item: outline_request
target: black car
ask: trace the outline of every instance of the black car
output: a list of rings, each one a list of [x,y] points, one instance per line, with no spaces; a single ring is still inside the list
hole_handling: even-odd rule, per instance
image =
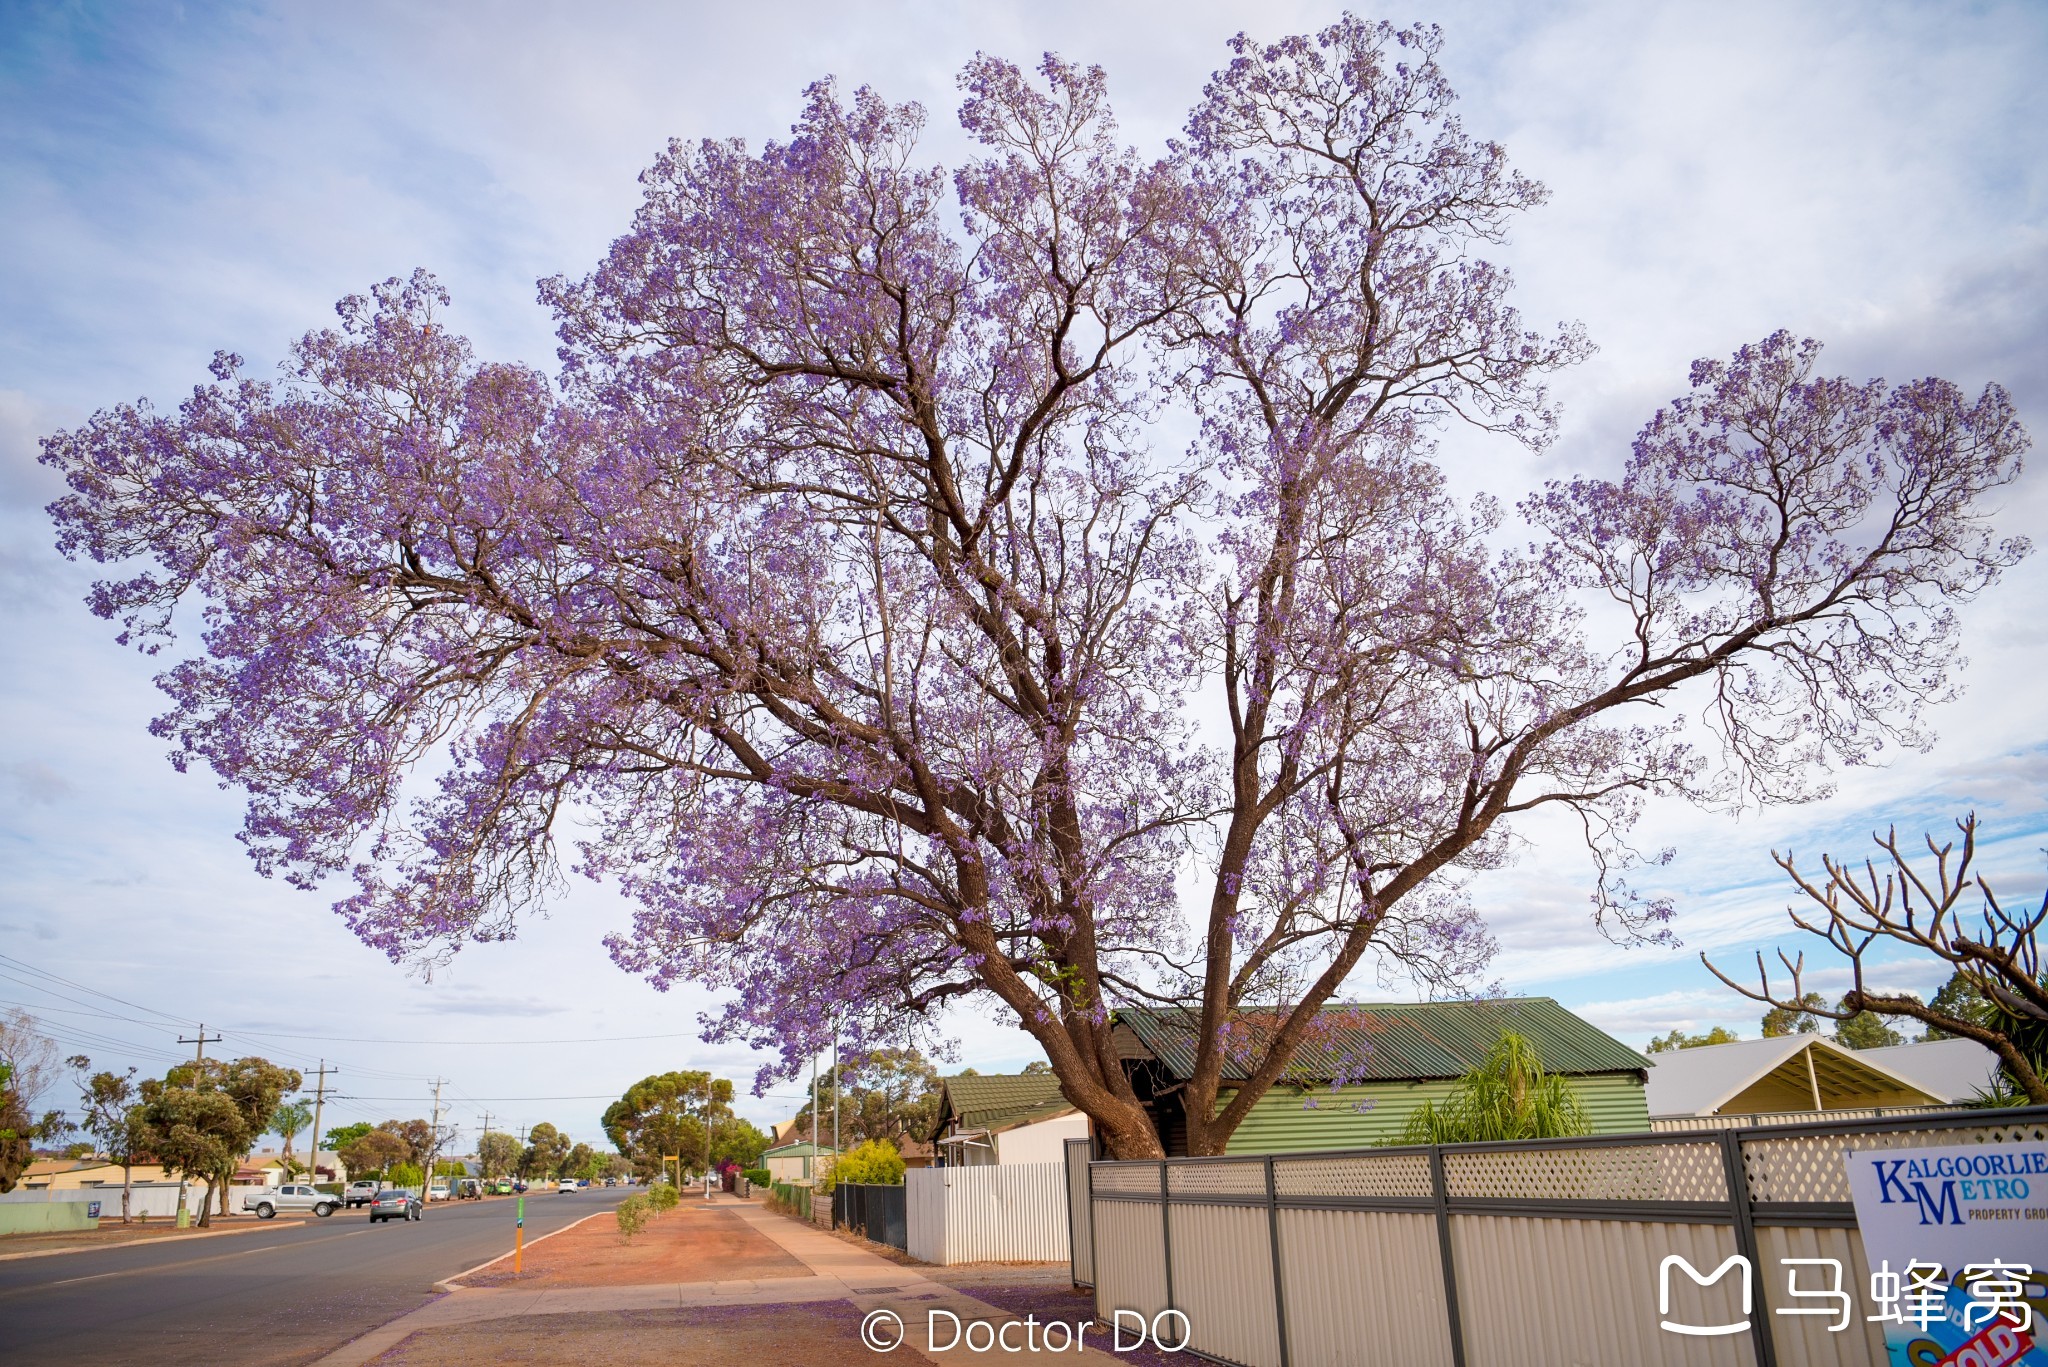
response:
[[[374,1223],[389,1219],[418,1220],[423,1219],[423,1207],[419,1198],[402,1188],[388,1188],[376,1193],[370,1204],[370,1221]]]

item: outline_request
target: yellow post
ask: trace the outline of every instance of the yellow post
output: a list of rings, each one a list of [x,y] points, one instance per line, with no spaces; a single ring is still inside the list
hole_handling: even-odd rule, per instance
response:
[[[515,1276],[522,1272],[523,1264],[524,1198],[522,1195],[517,1202],[515,1245]]]

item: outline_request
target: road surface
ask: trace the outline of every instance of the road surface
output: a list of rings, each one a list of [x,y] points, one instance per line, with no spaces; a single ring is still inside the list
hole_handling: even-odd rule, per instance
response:
[[[514,1201],[501,1199],[433,1204],[420,1222],[388,1221],[372,1226],[363,1210],[231,1235],[0,1262],[0,1364],[146,1364],[150,1367],[264,1367],[305,1364],[432,1299],[432,1285],[510,1250],[514,1234]],[[588,1189],[571,1195],[530,1194],[525,1201],[528,1240],[618,1203],[627,1190]]]

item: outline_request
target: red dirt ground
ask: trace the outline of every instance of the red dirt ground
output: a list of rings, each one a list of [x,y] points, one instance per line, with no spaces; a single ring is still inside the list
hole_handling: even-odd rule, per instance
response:
[[[695,1208],[686,1204],[659,1215],[629,1242],[621,1236],[611,1212],[605,1212],[536,1243],[525,1252],[522,1273],[514,1276],[512,1259],[504,1259],[462,1280],[467,1286],[536,1288],[612,1286],[810,1276],[810,1270],[728,1210]]]

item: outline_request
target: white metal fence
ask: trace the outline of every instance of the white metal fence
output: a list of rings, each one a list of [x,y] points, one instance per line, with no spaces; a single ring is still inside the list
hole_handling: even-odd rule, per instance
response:
[[[42,1189],[32,1191],[20,1189],[0,1195],[0,1203],[99,1202],[101,1219],[118,1220],[121,1214],[122,1187],[117,1185],[58,1190]],[[155,1218],[175,1216],[180,1183],[161,1183],[136,1183],[131,1189],[130,1216]],[[194,1183],[189,1189],[187,1205],[195,1219],[199,1212],[199,1204],[205,1193],[204,1185]]]
[[[1073,1164],[1085,1187],[1086,1220],[1075,1207],[1074,1281],[1094,1288],[1096,1314],[1182,1312],[1195,1354],[1244,1367],[1887,1367],[1880,1326],[1860,1318],[1843,1333],[1790,1300],[1779,1259],[1836,1259],[1850,1288],[1870,1286],[1843,1159],[1846,1151],[2048,1140],[2048,1107],[1681,1133],[1284,1155]],[[1693,1325],[1747,1323],[1747,1332],[1706,1339],[1661,1331],[1660,1264],[1673,1254],[1705,1272],[1740,1254],[1756,1272],[1754,1313],[1733,1277],[1673,1288],[1673,1318]]]
[[[917,1168],[906,1172],[908,1253],[916,1259],[941,1265],[980,1261],[1067,1261],[1070,1257],[1066,1165],[1059,1163]]]

